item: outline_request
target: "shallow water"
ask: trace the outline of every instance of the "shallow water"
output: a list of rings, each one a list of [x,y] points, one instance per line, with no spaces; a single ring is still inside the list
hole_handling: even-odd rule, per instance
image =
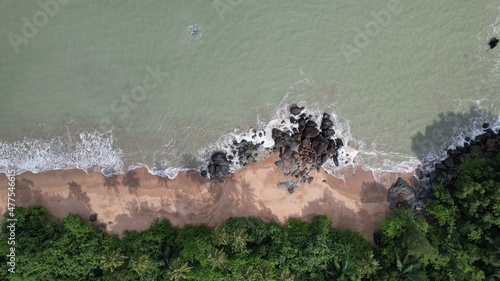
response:
[[[204,1],[61,1],[46,14],[38,2],[13,0],[0,3],[0,85],[0,169],[13,164],[18,171],[56,169],[76,167],[84,169],[110,167],[118,171],[144,164],[163,168],[186,166],[187,153],[201,161],[207,149],[219,147],[229,133],[245,133],[252,127],[263,128],[281,121],[290,103],[297,102],[319,114],[324,111],[336,114],[338,131],[345,139],[353,139],[358,155],[355,160],[376,169],[407,169],[416,166],[426,153],[440,154],[449,144],[434,134],[450,136],[459,142],[462,134],[472,134],[486,120],[498,127],[500,72],[500,49],[487,50],[487,42],[491,36],[500,36],[499,1],[408,1],[366,0],[349,3],[342,1],[232,1],[226,0]],[[458,122],[445,121],[438,115],[443,112],[468,113],[472,105],[484,111],[475,115],[474,122],[465,115],[452,115]],[[426,130],[436,120],[438,125],[467,125],[462,132]],[[39,23],[34,30],[25,29],[26,21]],[[428,145],[444,145],[431,152]],[[168,175],[174,175],[176,170],[168,170]]]

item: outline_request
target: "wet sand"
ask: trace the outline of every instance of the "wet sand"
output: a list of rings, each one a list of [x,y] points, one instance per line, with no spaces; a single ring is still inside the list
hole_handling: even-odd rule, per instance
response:
[[[312,183],[301,184],[298,191],[290,195],[287,190],[276,186],[277,182],[292,179],[283,175],[274,164],[278,156],[272,155],[256,163],[245,167],[239,170],[222,184],[202,178],[197,172],[182,172],[173,180],[152,175],[145,169],[137,169],[126,174],[108,178],[97,172],[89,175],[80,170],[51,171],[35,174],[28,172],[16,176],[16,206],[25,206],[35,203],[45,206],[54,217],[63,218],[69,214],[78,214],[87,221],[92,213],[98,213],[98,223],[106,223],[108,231],[121,235],[123,231],[129,229],[146,230],[155,218],[168,218],[173,225],[180,226],[187,224],[206,224],[213,226],[232,216],[254,216],[267,221],[272,220],[283,222],[292,217],[310,220],[314,215],[323,214],[331,218],[335,227],[364,232],[371,241],[372,233],[379,223],[388,213],[387,191],[391,184],[400,176],[407,180],[413,181],[412,174],[386,173],[376,178],[371,171],[366,171],[359,167],[346,167],[336,173],[336,177],[328,174],[324,171],[310,173],[314,178]],[[2,214],[7,208],[7,189],[2,188],[0,207]],[[0,180],[0,187],[7,186],[7,177],[2,173]]]

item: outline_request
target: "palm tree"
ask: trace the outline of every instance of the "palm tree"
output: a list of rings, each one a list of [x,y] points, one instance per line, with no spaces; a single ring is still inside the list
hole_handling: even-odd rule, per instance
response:
[[[340,260],[336,259],[334,261],[334,266],[337,272],[333,275],[338,279],[335,280],[340,281],[356,281],[361,280],[361,277],[353,266],[347,260],[343,261],[338,261]]]
[[[101,268],[105,271],[115,272],[114,271],[115,269],[123,265],[127,257],[122,254],[120,250],[115,250],[109,257],[103,256],[101,258]]]
[[[218,246],[227,245],[228,237],[227,233],[221,226],[217,226],[216,228],[215,226],[213,237],[213,242],[215,246]]]
[[[170,280],[173,281],[185,280],[188,279],[187,275],[191,270],[192,268],[188,266],[188,262],[181,263],[180,259],[176,259],[170,266]]]
[[[356,262],[356,265],[358,270],[362,275],[364,277],[368,278],[372,276],[381,268],[379,263],[374,257],[374,255],[372,251],[367,251],[362,254],[361,259]]]
[[[229,261],[228,260],[226,253],[221,249],[216,249],[210,253],[207,260],[212,266],[212,270],[214,270],[216,268],[222,268],[225,263]]]
[[[134,271],[140,276],[142,276],[149,268],[151,264],[151,262],[148,255],[142,255],[142,256],[134,258],[135,259],[131,260],[130,265],[133,271]]]
[[[253,266],[244,266],[239,269],[239,276],[238,280],[249,281],[260,281],[261,279],[260,273],[256,271]]]
[[[261,281],[273,281],[277,280],[278,276],[278,273],[275,267],[270,265],[262,265],[259,267],[259,271],[262,277]]]
[[[397,270],[396,272],[398,280],[407,281],[416,281],[425,280],[425,274],[420,271],[416,271],[420,268],[420,263],[418,262],[411,262],[410,257],[407,253],[403,260],[402,261],[397,253],[396,254]]]
[[[291,274],[290,270],[286,269],[287,270],[282,271],[280,276],[278,280],[283,281],[293,281],[295,280],[295,276],[292,274]]]
[[[239,251],[242,252],[246,245],[246,241],[248,237],[249,236],[245,233],[244,229],[241,229],[237,231],[233,234],[234,244],[235,248]]]

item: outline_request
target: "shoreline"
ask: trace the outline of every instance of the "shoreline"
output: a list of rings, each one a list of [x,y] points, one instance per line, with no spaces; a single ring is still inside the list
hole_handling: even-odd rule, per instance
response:
[[[359,231],[366,234],[369,240],[373,241],[372,233],[388,213],[387,191],[399,176],[411,183],[415,182],[414,173],[377,172],[378,181],[372,171],[365,170],[360,166],[347,166],[336,172],[337,177],[327,174],[324,170],[311,172],[314,179],[311,184],[302,183],[294,194],[289,194],[286,188],[277,187],[278,182],[294,179],[284,175],[274,163],[280,156],[275,153],[237,170],[232,177],[226,179],[221,183],[204,178],[196,171],[182,171],[173,179],[164,178],[150,174],[146,168],[137,169],[124,174],[106,178],[101,172],[93,172],[89,174],[82,170],[59,170],[37,173],[25,172],[16,176],[16,207],[25,206],[36,203],[45,206],[51,215],[61,219],[71,213],[80,215],[84,220],[89,220],[90,214],[98,213],[97,221],[93,224],[105,223],[108,232],[121,235],[124,230],[146,230],[155,218],[166,218],[175,226],[181,227],[185,224],[206,224],[210,226],[218,225],[225,219],[235,216],[253,216],[268,221],[273,220],[281,224],[291,217],[309,220],[314,216],[322,214],[331,217],[334,227]],[[0,186],[6,186],[7,178],[4,173],[0,178]],[[1,214],[7,210],[7,201],[0,203]],[[3,193],[7,199],[7,189]]]

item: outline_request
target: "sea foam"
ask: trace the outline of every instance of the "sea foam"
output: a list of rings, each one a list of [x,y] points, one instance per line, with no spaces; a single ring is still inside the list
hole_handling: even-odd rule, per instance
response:
[[[81,169],[86,171],[101,170],[105,175],[107,171],[123,171],[124,166],[123,161],[123,150],[114,147],[114,139],[112,133],[83,132],[79,134],[77,139],[71,139],[63,137],[56,137],[48,140],[31,138],[25,137],[22,141],[8,142],[0,140],[0,172],[5,173],[10,169],[14,169],[16,174],[28,171],[36,173],[49,170],[75,169]]]

